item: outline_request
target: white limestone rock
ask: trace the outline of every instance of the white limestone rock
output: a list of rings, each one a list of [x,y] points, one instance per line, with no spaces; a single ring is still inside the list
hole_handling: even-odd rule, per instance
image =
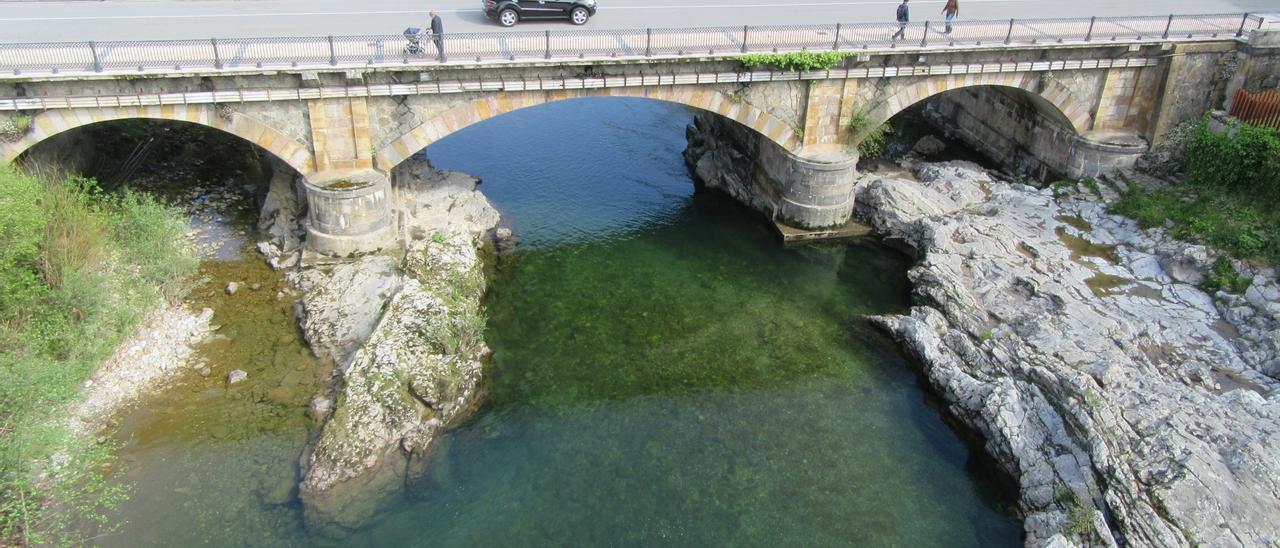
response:
[[[392,179],[395,190],[395,209],[400,216],[399,221],[403,241],[410,242],[431,238],[437,235],[466,234],[477,237],[494,230],[500,220],[500,214],[477,188],[479,180],[465,173],[438,170],[431,166],[425,155],[417,155],[408,159],[393,171]]]
[[[318,356],[331,360],[343,368],[349,357],[368,337],[381,317],[385,305],[401,288],[403,280],[398,258],[376,255],[313,266],[300,272],[295,278],[304,295],[299,302],[299,316],[304,335],[313,352]]]
[[[920,259],[909,274],[919,303],[908,315],[873,319],[921,360],[926,378],[948,403],[948,411],[986,437],[985,447],[1018,482],[1028,546],[1088,544],[1256,546],[1274,543],[1280,533],[1280,393],[1276,376],[1278,322],[1271,305],[1280,293],[1271,277],[1262,276],[1245,296],[1208,296],[1189,283],[1214,260],[1211,250],[1169,239],[1163,230],[1143,231],[1130,221],[1110,215],[1088,196],[1054,200],[1048,192],[992,181],[978,170],[945,164],[916,166],[920,180],[874,178],[859,197],[859,216],[888,238],[909,246]],[[1077,256],[1059,236],[1059,230],[1098,244],[1116,245],[1117,260]],[[1063,215],[1087,220],[1093,228],[1081,231],[1056,219]],[[1099,286],[1102,273],[1117,277],[1117,287]]]
[[[457,235],[443,242],[428,241],[410,251],[406,269],[408,277],[366,343],[355,354],[343,374],[334,408],[309,456],[300,492],[309,529],[328,536],[342,536],[368,523],[388,499],[403,487],[405,480],[423,470],[426,451],[438,433],[465,417],[476,405],[482,373],[481,358],[489,352],[482,339],[484,324],[480,309],[485,283],[473,238]]]

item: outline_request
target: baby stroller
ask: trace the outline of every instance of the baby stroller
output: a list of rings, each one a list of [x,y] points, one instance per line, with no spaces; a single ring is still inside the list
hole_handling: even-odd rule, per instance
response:
[[[411,55],[425,55],[425,49],[422,42],[426,40],[429,36],[429,32],[425,29],[414,27],[409,27],[404,30],[403,34],[408,43],[404,49],[405,53]]]

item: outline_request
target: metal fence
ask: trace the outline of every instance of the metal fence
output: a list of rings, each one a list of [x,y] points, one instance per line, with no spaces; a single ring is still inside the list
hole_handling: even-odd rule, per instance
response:
[[[420,48],[413,48],[405,35],[334,36],[286,38],[257,38],[0,44],[0,76],[96,73],[158,73],[295,68],[348,68],[517,61],[704,56],[728,56],[757,52],[846,51],[921,48],[979,47],[1010,44],[1023,45],[1208,39],[1239,36],[1263,26],[1263,18],[1247,14],[1204,14],[1158,16],[956,21],[948,31],[941,22],[926,21],[907,24],[902,38],[892,39],[900,26],[895,23],[719,27],[664,29],[521,31],[447,34],[442,38],[446,55],[440,57],[432,40],[423,40]]]
[[[1251,93],[1241,89],[1235,94],[1228,114],[1253,125],[1280,129],[1280,93],[1275,90],[1268,90],[1256,93]]]

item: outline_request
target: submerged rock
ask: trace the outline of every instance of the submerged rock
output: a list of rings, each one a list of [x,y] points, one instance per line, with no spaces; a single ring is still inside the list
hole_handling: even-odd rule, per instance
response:
[[[367,523],[408,478],[421,471],[426,451],[439,432],[462,418],[474,405],[481,381],[481,358],[487,351],[482,338],[484,321],[480,303],[486,286],[473,238],[461,235],[441,241],[427,240],[411,249],[406,260],[404,287],[391,299],[367,342],[355,353],[343,374],[334,409],[308,459],[300,492],[309,529],[326,535],[341,535]]]
[[[1277,363],[1276,310],[1239,296],[1209,296],[1190,284],[1210,261],[1207,250],[1166,238],[1162,230],[1144,231],[1131,221],[1108,214],[1092,195],[1056,200],[1049,190],[995,182],[974,165],[951,162],[918,168],[919,179],[869,179],[857,200],[860,215],[885,236],[913,250],[920,260],[910,272],[918,304],[909,314],[874,318],[921,361],[925,376],[947,402],[949,411],[985,437],[985,448],[1019,484],[1027,545],[1100,544],[1181,546],[1195,544],[1237,546],[1269,545],[1280,533],[1280,388],[1272,364]],[[1114,257],[1094,257],[1070,248],[1064,235],[1115,248]],[[1274,279],[1258,279],[1259,287],[1274,288]]]

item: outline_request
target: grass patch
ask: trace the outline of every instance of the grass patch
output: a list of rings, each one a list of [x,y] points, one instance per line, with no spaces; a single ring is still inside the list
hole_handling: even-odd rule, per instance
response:
[[[1074,536],[1087,544],[1094,540],[1093,519],[1097,510],[1083,503],[1073,490],[1060,482],[1054,489],[1055,500],[1066,510],[1066,523],[1065,532]]]
[[[1182,240],[1203,242],[1239,259],[1258,261],[1280,266],[1280,187],[1280,131],[1243,125],[1219,134],[1208,131],[1207,122],[1201,122],[1188,149],[1188,177],[1186,181],[1169,189],[1150,190],[1131,184],[1131,190],[1109,207],[1109,211],[1135,219],[1142,227],[1149,228],[1172,223],[1171,235]]]
[[[1230,260],[1225,257],[1220,257],[1215,263],[1213,269],[1202,284],[1202,288],[1210,294],[1220,290],[1242,295],[1252,282],[1252,278],[1242,276],[1235,268]]]
[[[90,179],[35,177],[8,166],[0,166],[0,544],[76,543],[75,524],[104,519],[104,512],[124,496],[122,488],[108,484],[101,470],[109,458],[109,448],[71,435],[65,428],[66,407],[78,395],[84,381],[161,299],[178,297],[182,279],[195,270],[196,263],[183,243],[186,221],[178,211],[131,192],[104,195]]]

